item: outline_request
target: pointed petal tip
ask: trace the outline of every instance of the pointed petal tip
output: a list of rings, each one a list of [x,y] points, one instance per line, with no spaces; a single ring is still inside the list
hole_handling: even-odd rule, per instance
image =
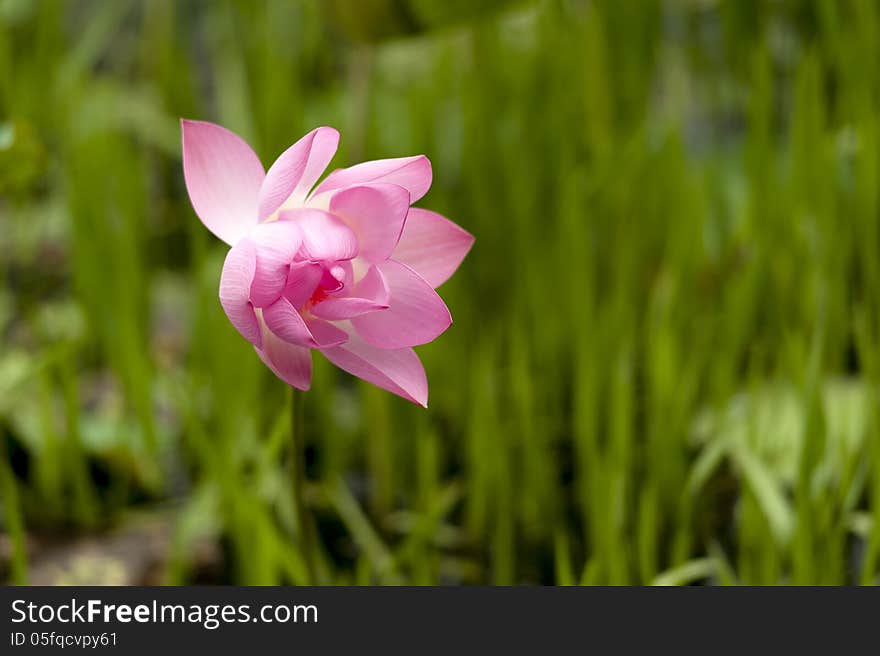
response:
[[[295,207],[303,203],[314,185],[336,153],[340,136],[335,128],[323,126],[311,131],[285,150],[275,161],[270,168],[259,194],[259,216],[262,220],[284,206]]]
[[[374,347],[366,343],[355,333],[351,333],[349,341],[345,344],[337,347],[320,349],[328,360],[341,369],[364,380],[425,408],[428,400],[428,385],[424,367],[413,349],[386,350]]]
[[[428,393],[427,380],[425,380],[425,386],[421,389],[416,389],[408,390],[407,396],[401,397],[410,401],[416,405],[426,409],[428,408]]]
[[[392,254],[392,258],[412,268],[429,282],[432,287],[437,288],[449,279],[458,268],[475,243],[475,236],[440,214],[429,210],[414,207],[410,209],[404,229],[397,246]]]
[[[334,135],[337,141],[338,141],[340,137],[339,131],[335,128],[331,126],[320,126],[314,129],[315,133],[320,132],[328,136]]]
[[[189,128],[196,128],[200,126],[214,127],[219,128],[225,131],[229,131],[225,128],[217,124],[213,123],[209,121],[205,121],[180,117],[180,125],[182,130]]]

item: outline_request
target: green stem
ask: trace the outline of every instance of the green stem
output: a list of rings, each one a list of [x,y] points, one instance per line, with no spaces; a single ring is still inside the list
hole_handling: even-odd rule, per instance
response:
[[[306,572],[305,585],[314,585],[317,579],[315,567],[313,545],[315,544],[313,524],[305,502],[305,465],[304,394],[291,387],[291,413],[290,458],[293,489],[293,498],[299,541]]]

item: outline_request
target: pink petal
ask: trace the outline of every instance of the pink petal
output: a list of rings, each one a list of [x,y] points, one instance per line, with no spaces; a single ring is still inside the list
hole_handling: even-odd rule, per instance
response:
[[[316,341],[319,348],[324,348],[333,347],[344,343],[348,341],[349,337],[347,333],[331,323],[310,317],[306,322]]]
[[[282,153],[270,168],[259,191],[259,219],[263,220],[284,205],[295,207],[301,205],[311,188],[326,168],[336,151],[339,139],[338,131],[329,127],[319,127],[306,135]]]
[[[302,256],[313,261],[327,261],[350,260],[358,254],[358,243],[354,232],[338,218],[324,211],[310,208],[283,211],[278,222],[296,225],[300,229],[302,236]]]
[[[422,406],[427,408],[428,386],[424,369],[418,357],[412,349],[384,350],[371,346],[352,334],[346,344],[320,350],[335,365],[349,373]]]
[[[387,280],[380,270],[378,266],[374,265],[369,268],[364,276],[357,284],[354,291],[354,295],[373,300],[387,307],[390,299],[390,291]]]
[[[251,285],[254,277],[256,265],[256,249],[249,240],[245,239],[240,241],[228,252],[222,270],[219,289],[220,302],[230,321],[243,337],[259,348],[262,344],[261,331],[253,306],[249,299]]]
[[[366,162],[350,167],[333,171],[315,189],[313,196],[335,189],[369,183],[391,183],[405,188],[410,194],[412,203],[418,201],[430,188],[432,180],[432,171],[430,161],[423,155],[410,157],[385,159]]]
[[[340,265],[336,264],[329,269],[324,269],[320,283],[321,288],[328,293],[333,293],[337,292],[343,288],[346,276],[346,272]]]
[[[392,255],[394,259],[409,266],[423,277],[432,287],[436,288],[448,279],[456,270],[474,243],[474,237],[469,233],[441,215],[424,209],[412,208],[409,213],[398,244]]]
[[[321,265],[306,261],[302,261],[291,264],[285,288],[283,294],[296,309],[302,307],[312,296],[324,273],[324,269]]]
[[[356,286],[351,296],[343,297],[336,297],[332,296],[312,307],[311,312],[316,316],[330,320],[339,320],[348,319],[368,313],[389,308],[389,290],[384,278],[377,268],[373,265],[367,272],[364,277]]]
[[[310,388],[312,362],[310,350],[284,341],[275,335],[263,323],[263,349],[255,348],[256,352],[264,363],[280,378],[288,384],[300,390],[306,391]]]
[[[311,348],[317,347],[317,342],[300,314],[287,298],[283,297],[263,309],[263,318],[269,330],[284,341],[300,346]]]
[[[363,315],[352,319],[352,323],[357,332],[367,342],[380,348],[395,349],[427,343],[433,340],[448,328],[452,321],[449,311],[444,302],[424,279],[407,266],[393,260],[389,260],[377,266],[387,282],[390,292],[389,309]]]
[[[371,262],[380,262],[388,259],[398,242],[409,210],[410,200],[409,192],[402,187],[392,184],[373,184],[375,185],[347,187],[335,193],[329,203],[329,208],[332,213],[342,218],[354,231],[358,240],[360,256]]]
[[[339,289],[344,288],[348,285],[353,286],[354,284],[353,260],[338,261],[330,267],[329,272],[330,276],[337,282],[335,291],[339,291]]]
[[[257,156],[241,138],[221,126],[206,122],[181,120],[184,178],[192,206],[204,225],[215,235],[230,245],[235,245],[256,224],[259,192],[265,176],[263,168]]]
[[[312,307],[311,311],[315,316],[330,320],[342,320],[360,316],[369,313],[387,309],[388,305],[364,298],[352,297],[343,297],[341,298],[330,298]]]
[[[302,234],[296,224],[280,221],[258,224],[249,235],[249,239],[256,246],[257,262],[255,275],[251,290],[251,300],[256,307],[268,306],[279,298],[286,287],[291,263],[302,245]]]

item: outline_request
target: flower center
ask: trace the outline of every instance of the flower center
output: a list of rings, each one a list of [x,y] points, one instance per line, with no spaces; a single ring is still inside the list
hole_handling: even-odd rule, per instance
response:
[[[324,288],[318,285],[312,295],[306,303],[303,309],[307,310],[313,307],[327,298],[329,294]]]
[[[321,277],[313,292],[301,309],[307,311],[316,305],[322,302],[332,295],[340,291],[345,287],[345,283],[349,276],[345,266],[338,263],[325,263],[321,265],[323,269]]]

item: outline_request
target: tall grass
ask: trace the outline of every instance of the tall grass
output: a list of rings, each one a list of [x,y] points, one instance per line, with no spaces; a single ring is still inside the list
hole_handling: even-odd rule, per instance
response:
[[[213,580],[252,584],[302,583],[312,557],[320,583],[799,584],[877,583],[880,570],[880,258],[880,12],[873,0],[705,3],[544,0],[533,2],[172,2],[7,1],[0,3],[0,262],[5,282],[0,297],[0,397],[2,525],[9,536],[10,580],[28,581],[28,535],[106,532],[139,511],[167,513],[174,530],[161,579],[171,584],[196,580],[198,544],[219,544],[222,565]],[[456,322],[438,342],[420,349],[432,390],[427,412],[348,377],[319,359],[305,405],[306,498],[318,526],[318,543],[304,555],[287,475],[287,393],[228,324],[216,299],[224,248],[197,223],[182,185],[177,117],[218,121],[249,139],[266,164],[301,134],[321,123],[339,127],[344,137],[335,167],[368,158],[427,153],[434,164],[434,187],[422,204],[442,212],[476,234],[476,245],[457,275],[442,288]]]

